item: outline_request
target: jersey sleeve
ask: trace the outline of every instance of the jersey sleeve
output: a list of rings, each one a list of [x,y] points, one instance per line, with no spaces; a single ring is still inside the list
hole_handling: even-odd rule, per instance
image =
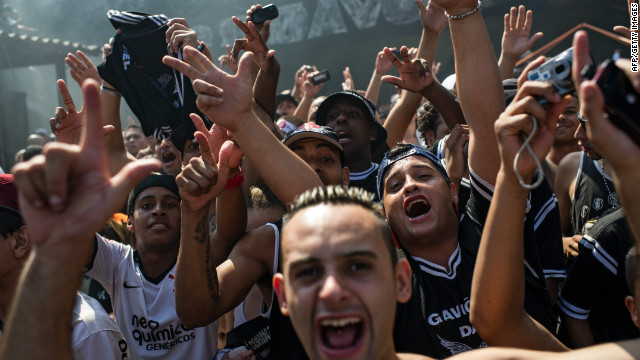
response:
[[[557,199],[547,181],[544,181],[542,185],[531,192],[531,199],[532,213],[534,224],[535,239],[539,254],[540,262],[545,278],[565,278],[566,274],[563,250],[560,216]]]
[[[113,296],[114,292],[114,285],[120,273],[118,270],[120,264],[131,250],[129,246],[122,244],[118,242],[106,239],[96,233],[95,239],[96,243],[95,254],[90,268],[86,270],[85,274],[97,281]]]
[[[126,358],[127,354],[127,344],[121,333],[113,330],[104,330],[91,334],[78,343],[72,348],[72,352],[74,355],[74,359],[101,359],[108,360]]]

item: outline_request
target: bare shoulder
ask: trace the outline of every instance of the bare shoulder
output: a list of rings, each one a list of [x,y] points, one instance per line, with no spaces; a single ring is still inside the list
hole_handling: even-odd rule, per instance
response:
[[[582,152],[572,152],[564,157],[560,162],[556,170],[555,186],[556,192],[560,189],[569,189],[571,182],[575,179],[579,166]]]
[[[254,261],[258,262],[267,269],[271,269],[273,265],[276,236],[275,229],[268,223],[246,233],[238,242],[233,249],[229,257],[232,258],[242,257],[249,258]]]

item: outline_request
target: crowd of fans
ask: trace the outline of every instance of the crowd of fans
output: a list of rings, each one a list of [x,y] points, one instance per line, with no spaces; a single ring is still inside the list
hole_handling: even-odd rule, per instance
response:
[[[565,78],[575,89],[559,94],[556,74],[546,81],[529,81],[528,74],[549,65],[543,56],[516,70],[517,61],[543,34],[531,34],[533,13],[520,6],[505,13],[501,57],[496,60],[478,0],[415,0],[424,31],[417,47],[384,48],[376,55],[372,77],[366,91],[356,89],[348,67],[344,71],[343,91],[322,97],[315,66],[304,65],[296,72],[292,89],[277,94],[280,69],[275,50],[268,48],[270,20],[255,25],[252,20],[264,7],[252,5],[245,20],[231,19],[244,34],[215,63],[211,53],[185,19],[116,11],[107,14],[118,34],[103,48],[103,62],[97,67],[80,51],[65,58],[72,77],[83,89],[83,107],[77,108],[63,80],[57,82],[64,103],[49,121],[54,140],[43,130],[29,136],[10,174],[0,174],[0,359],[267,359],[588,358],[640,358],[639,264],[634,239],[640,239],[639,137],[619,124],[640,119],[640,113],[617,113],[608,92],[593,80],[589,41],[584,31],[576,32]],[[457,73],[441,83],[435,58],[438,36],[449,25]],[[640,93],[640,75],[632,72],[629,59],[613,59],[625,99],[632,108]],[[389,109],[377,105],[382,82],[394,84],[398,91]],[[123,128],[119,112],[123,97],[139,119]],[[615,29],[634,42],[636,31],[620,25]],[[628,0],[629,12],[637,14],[637,0]],[[386,75],[394,67],[399,76]]]

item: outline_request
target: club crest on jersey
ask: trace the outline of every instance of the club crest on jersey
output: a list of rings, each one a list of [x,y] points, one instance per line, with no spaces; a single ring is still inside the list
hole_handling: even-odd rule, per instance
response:
[[[603,206],[604,202],[602,198],[595,198],[593,201],[593,205],[592,205],[595,210],[599,210],[603,208]]]
[[[589,212],[589,207],[587,205],[583,205],[581,211],[581,216],[583,219],[587,217]]]
[[[609,204],[616,207],[619,205],[619,199],[617,193],[616,194],[615,192],[608,195],[608,199],[607,199]]]

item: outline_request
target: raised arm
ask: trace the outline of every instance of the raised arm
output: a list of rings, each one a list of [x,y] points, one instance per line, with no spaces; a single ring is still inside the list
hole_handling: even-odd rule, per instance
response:
[[[129,164],[113,177],[109,175],[103,138],[98,85],[94,80],[87,80],[83,87],[86,112],[80,145],[51,143],[46,146],[44,153],[28,162],[19,164],[13,169],[19,193],[20,208],[29,230],[34,253],[25,269],[8,321],[3,332],[0,354],[1,359],[71,358],[70,339],[70,319],[83,268],[90,253],[92,242],[88,241],[112,214],[117,211],[134,185],[151,171],[161,168],[157,160],[143,160]],[[37,344],[37,346],[25,346],[25,344]]]
[[[310,188],[321,185],[320,179],[310,167],[277,139],[256,116],[251,109],[251,92],[252,84],[248,68],[253,60],[253,54],[249,52],[244,54],[239,64],[238,74],[230,76],[219,69],[203,55],[193,48],[187,47],[185,51],[186,60],[193,64],[186,63],[174,58],[166,57],[163,60],[166,64],[175,68],[194,80],[194,89],[199,95],[197,101],[199,109],[217,124],[228,130],[261,175],[265,182],[284,203],[289,203],[299,194]],[[289,179],[286,183],[281,182],[282,177]]]
[[[552,144],[558,115],[565,109],[569,99],[562,100],[550,84],[539,82],[526,82],[518,92],[514,100],[496,122],[495,127],[501,158],[501,164],[493,197],[483,231],[472,282],[470,319],[482,338],[491,346],[507,346],[530,349],[560,351],[567,349],[540,324],[528,315],[524,308],[525,286],[525,277],[523,264],[524,254],[524,220],[528,194],[528,190],[521,186],[514,170],[514,159],[523,142],[523,138],[532,131],[532,121],[530,115],[537,119],[538,128],[530,144],[538,160],[544,159]],[[536,169],[536,164],[532,156],[526,151],[519,158],[518,169],[525,181],[530,183]],[[538,102],[534,96],[542,96],[548,99],[552,105],[546,111]]]
[[[414,0],[418,8],[423,28],[421,39],[418,48],[417,58],[425,59],[428,64],[432,64],[434,60],[439,34],[447,27],[447,22],[443,8],[438,5],[435,1],[430,1],[426,7],[422,0]],[[387,139],[387,143],[391,148],[399,141],[401,141],[412,118],[422,99],[422,95],[407,91],[403,91],[400,101],[391,110],[384,124],[388,134]],[[412,60],[405,56],[401,48],[402,59],[404,63]]]
[[[498,64],[502,80],[506,79],[513,78],[513,73],[517,60],[537,42],[543,35],[540,31],[529,38],[532,25],[533,14],[532,10],[528,10],[525,15],[525,7],[521,5],[517,8],[511,7],[510,12],[504,15],[504,30],[502,40],[502,45],[500,58]]]

